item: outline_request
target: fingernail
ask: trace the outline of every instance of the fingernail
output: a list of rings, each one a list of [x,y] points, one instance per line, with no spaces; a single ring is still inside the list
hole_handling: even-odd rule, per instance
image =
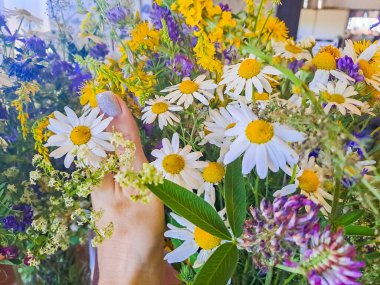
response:
[[[102,112],[106,114],[108,116],[114,117],[118,116],[121,112],[121,108],[117,100],[115,95],[110,91],[106,91],[96,95],[97,103],[98,101],[98,106]]]

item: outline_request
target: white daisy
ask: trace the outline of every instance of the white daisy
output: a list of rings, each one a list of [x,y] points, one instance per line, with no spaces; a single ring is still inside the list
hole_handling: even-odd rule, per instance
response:
[[[204,180],[204,182],[198,189],[198,193],[197,191],[198,196],[202,195],[204,192],[204,200],[213,205],[214,205],[216,199],[215,194],[215,190],[214,185],[216,185],[223,180],[224,174],[225,176],[225,171],[224,167],[221,163],[215,162],[209,162],[207,166],[203,169],[202,175]]]
[[[263,93],[264,90],[269,93],[273,92],[269,80],[274,81],[274,79],[267,75],[280,75],[280,71],[270,66],[264,66],[261,62],[254,58],[250,57],[237,64],[223,67],[224,73],[222,77],[223,80],[218,84],[221,85],[226,84],[226,88],[225,93],[235,98],[245,89],[245,95],[247,100],[252,100],[253,88],[254,86],[258,93]]]
[[[182,110],[182,107],[170,104],[166,99],[162,97],[156,96],[155,99],[151,99],[146,101],[146,105],[142,111],[143,112],[142,119],[144,123],[149,124],[153,123],[158,117],[159,127],[161,130],[169,124],[172,125],[176,122],[178,123],[181,120],[171,112],[178,111]]]
[[[306,38],[301,39],[298,41],[300,46],[301,47],[305,49],[310,49],[314,47],[316,43],[316,41],[314,37],[311,36]]]
[[[207,162],[197,160],[202,156],[202,152],[191,152],[192,148],[190,145],[186,145],[183,149],[179,147],[179,137],[177,133],[174,133],[171,142],[165,137],[162,141],[163,148],[152,150],[152,155],[157,158],[152,164],[159,170],[163,172],[165,178],[178,184],[188,189],[197,189],[203,182],[202,176],[200,169],[206,166]]]
[[[194,97],[205,105],[209,105],[208,100],[214,98],[213,92],[217,85],[213,80],[204,80],[206,77],[206,75],[200,75],[194,80],[192,80],[188,77],[183,78],[182,82],[179,84],[165,88],[160,92],[171,92],[165,97],[172,103],[177,101],[177,104],[180,105],[184,104],[185,110],[194,102]]]
[[[363,74],[365,80],[367,84],[371,85],[379,91],[380,91],[380,63],[377,59],[376,61],[374,56],[379,54],[379,44],[377,43],[370,44],[365,41],[353,43],[350,39],[345,42],[345,47],[343,50],[343,55],[346,55],[352,58],[354,62],[358,64]],[[362,45],[368,45],[368,47],[362,50],[365,46]],[[355,50],[355,44],[358,46]]]
[[[294,42],[294,40],[290,39],[284,42],[276,42],[273,44],[273,48],[275,52],[275,56],[279,56],[286,59],[290,59],[303,60],[301,59],[311,60],[311,55],[309,51],[307,50],[302,48],[298,43]]]
[[[271,123],[258,118],[247,106],[241,105],[240,110],[227,108],[231,114],[237,121],[236,126],[226,131],[226,136],[237,137],[231,144],[229,149],[224,158],[224,163],[228,164],[235,160],[245,152],[242,162],[242,170],[243,174],[248,174],[256,165],[256,171],[259,177],[263,179],[268,175],[268,166],[271,171],[276,172],[281,168],[284,172],[288,171],[287,164],[291,167],[298,162],[298,154],[287,144],[293,142],[299,142],[304,140],[304,135],[298,131],[294,130],[287,126],[276,123]]]
[[[333,200],[333,196],[329,193],[327,191],[323,190],[321,186],[323,182],[323,175],[320,175],[318,166],[315,163],[315,157],[311,155],[311,157],[303,161],[301,168],[298,170],[294,184],[290,184],[275,192],[273,196],[286,196],[291,194],[295,192],[299,187],[301,190],[301,194],[306,196],[318,205],[323,205],[321,211],[326,214],[331,212],[331,207],[326,200],[327,199],[331,201]]]
[[[54,118],[50,118],[48,129],[55,133],[48,140],[46,145],[47,147],[54,146],[60,147],[50,153],[50,156],[56,159],[66,156],[64,160],[64,164],[66,168],[69,168],[76,156],[80,153],[79,155],[82,159],[86,158],[84,163],[90,166],[98,167],[101,159],[107,156],[106,151],[114,151],[114,147],[108,142],[110,140],[112,133],[108,132],[103,132],[112,120],[112,116],[103,120],[104,114],[98,116],[100,112],[99,108],[95,108],[90,111],[86,111],[82,116],[78,118],[74,111],[68,107],[64,107],[67,116],[58,111],[54,112]],[[84,152],[88,155],[84,157]]]
[[[218,110],[209,108],[209,118],[204,122],[205,130],[206,135],[205,136],[200,144],[201,145],[208,143],[218,146],[220,149],[220,155],[218,161],[222,161],[226,152],[227,152],[231,143],[232,137],[225,137],[225,132],[236,125],[236,119],[233,118],[226,108],[222,107]],[[232,104],[230,108],[235,108]]]
[[[326,85],[329,80],[330,75],[338,79],[347,83],[350,81],[354,82],[355,80],[343,72],[337,69],[336,55],[328,51],[330,50],[334,51],[334,48],[324,49],[320,51],[313,57],[312,62],[316,69],[315,74],[313,79],[309,85],[311,89],[315,89],[318,84]],[[336,51],[338,54],[339,50]]]
[[[358,94],[358,92],[354,90],[354,86],[348,86],[347,82],[339,81],[337,83],[333,82],[328,82],[327,85],[323,85],[319,84],[317,85],[323,100],[327,102],[324,108],[324,113],[328,114],[333,106],[336,106],[339,111],[342,115],[346,115],[346,109],[351,113],[361,115],[360,110],[355,106],[361,106],[364,104],[360,101],[355,99],[349,98]]]
[[[168,226],[169,230],[164,233],[165,237],[178,239],[185,241],[180,246],[164,256],[168,263],[173,263],[180,262],[185,260],[200,250],[193,266],[195,268],[202,266],[216,249],[222,244],[227,242],[201,229],[182,217],[171,212],[171,217],[179,224],[184,227],[177,227],[169,223]],[[219,214],[224,220],[225,209],[219,212]]]

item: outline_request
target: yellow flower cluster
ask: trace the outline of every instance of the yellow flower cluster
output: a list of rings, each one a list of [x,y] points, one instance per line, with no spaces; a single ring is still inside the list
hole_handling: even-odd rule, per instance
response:
[[[153,28],[150,28],[148,22],[143,22],[139,24],[132,30],[131,35],[131,40],[127,41],[127,43],[131,50],[134,52],[138,50],[153,50],[158,46],[159,42],[159,32]]]
[[[281,41],[285,41],[288,37],[288,29],[283,21],[282,21],[276,17],[271,16],[266,18],[261,16],[257,26],[256,32],[260,34],[262,39],[262,42],[265,43],[269,42],[270,40]]]
[[[31,82],[20,82],[21,86],[16,90],[15,94],[18,95],[18,99],[17,99],[12,102],[12,106],[15,107],[15,108],[18,113],[18,120],[20,121],[23,138],[26,139],[28,132],[27,120],[29,119],[29,115],[28,113],[24,111],[24,105],[28,104],[31,101],[30,96],[34,96],[40,89],[38,83],[35,81]]]
[[[215,48],[214,44],[210,41],[205,33],[200,33],[199,37],[198,38],[197,44],[194,48],[194,51],[197,58],[197,63],[205,69],[210,71],[213,72],[221,73],[222,71],[223,65],[221,61],[215,58],[216,49]]]
[[[40,154],[46,159],[48,160],[49,154],[49,150],[43,144],[47,141],[51,134],[51,132],[47,130],[47,126],[49,125],[49,119],[54,117],[53,113],[49,116],[45,117],[37,122],[35,124],[32,129],[32,132],[34,137],[35,143],[35,150]]]

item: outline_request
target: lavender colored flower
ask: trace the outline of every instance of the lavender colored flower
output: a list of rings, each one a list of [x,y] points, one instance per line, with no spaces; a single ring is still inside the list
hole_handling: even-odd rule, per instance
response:
[[[351,285],[361,284],[355,281],[362,275],[360,268],[364,267],[366,263],[355,260],[356,255],[356,251],[355,247],[345,242],[341,229],[334,233],[333,233],[328,225],[321,233],[317,224],[316,229],[306,248],[302,251],[301,261],[299,265],[306,273],[308,280],[311,285],[319,285],[323,284],[334,285],[353,284]]]
[[[154,27],[159,30],[163,28],[161,20],[164,19],[166,23],[168,28],[169,36],[173,42],[177,42],[179,39],[179,27],[177,23],[173,17],[170,10],[168,8],[160,6],[155,3],[154,3],[151,10],[150,14],[150,18]]]
[[[116,6],[112,8],[106,13],[107,17],[111,23],[116,24],[123,22],[126,18],[128,14],[128,12],[126,8],[121,6]]]
[[[14,205],[12,206],[12,210],[20,212],[13,215],[9,215],[2,219],[1,221],[3,224],[5,229],[8,230],[12,230],[15,232],[24,232],[31,224],[33,220],[33,211],[30,205],[24,204],[17,204],[19,205]]]
[[[364,80],[364,76],[359,73],[360,68],[358,64],[354,64],[354,63],[351,57],[347,56],[344,56],[344,57],[337,60],[337,65],[338,69],[346,73],[351,77],[357,82],[360,82]]]
[[[98,59],[104,59],[105,57],[109,52],[107,45],[104,43],[100,43],[90,48],[89,52],[91,57]]]
[[[219,6],[222,10],[222,11],[226,11],[231,12],[231,9],[228,4],[220,3],[218,4]]]
[[[39,57],[44,57],[47,55],[46,52],[46,48],[47,48],[45,43],[43,40],[36,36],[32,36],[32,37],[26,39],[25,42],[25,49],[30,52]]]
[[[71,82],[70,87],[69,86],[70,91],[74,91],[78,92],[85,81],[90,80],[92,77],[90,73],[83,73],[78,64],[75,64],[73,73],[70,77]]]
[[[30,58],[27,58],[29,59],[18,61],[16,61],[12,59],[9,65],[9,71],[8,69],[9,76],[15,76],[21,81],[28,81],[37,80],[44,66],[34,61]]]
[[[253,263],[265,272],[269,266],[273,266],[284,260],[288,259],[295,254],[294,250],[299,246],[305,245],[313,234],[318,220],[318,212],[320,207],[303,195],[295,195],[288,197],[276,197],[272,204],[264,198],[261,202],[260,209],[251,207],[250,211],[253,217],[245,221],[242,246],[248,251],[253,253]],[[305,207],[310,207],[307,213]]]
[[[184,55],[181,54],[177,54],[172,61],[169,62],[169,66],[171,66],[176,74],[179,76],[184,77],[189,77],[194,66],[192,62]]]
[[[294,72],[294,73],[298,72],[301,67],[305,64],[305,60],[301,59],[302,60],[295,60],[291,61],[288,65],[288,68]]]
[[[0,247],[0,255],[4,256],[6,260],[7,259],[14,259],[18,258],[19,254],[19,250],[18,249],[16,246],[9,246],[5,247]]]

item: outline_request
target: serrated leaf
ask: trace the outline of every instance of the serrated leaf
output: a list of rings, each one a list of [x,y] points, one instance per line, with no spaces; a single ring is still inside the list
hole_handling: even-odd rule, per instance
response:
[[[340,225],[346,226],[352,224],[363,216],[364,212],[363,210],[354,210],[352,211],[347,213],[341,216],[334,221],[335,224]]]
[[[240,237],[243,232],[243,224],[246,217],[246,193],[244,179],[242,173],[241,159],[237,159],[232,163],[227,166],[227,168],[224,185],[224,192],[226,207],[226,211],[227,215],[232,231],[236,237]]]
[[[214,208],[209,204],[192,192],[172,182],[165,179],[163,184],[157,186],[153,185],[148,185],[148,187],[161,201],[175,212],[189,221],[198,227],[217,237],[227,240],[232,240],[231,236],[225,224]]]
[[[349,225],[344,228],[344,234],[347,235],[351,235],[368,236],[375,236],[375,230],[364,226],[356,225]]]
[[[203,266],[196,276],[193,285],[222,285],[227,284],[235,269],[238,261],[238,250],[235,244],[231,243],[226,243],[222,245],[214,252]]]

